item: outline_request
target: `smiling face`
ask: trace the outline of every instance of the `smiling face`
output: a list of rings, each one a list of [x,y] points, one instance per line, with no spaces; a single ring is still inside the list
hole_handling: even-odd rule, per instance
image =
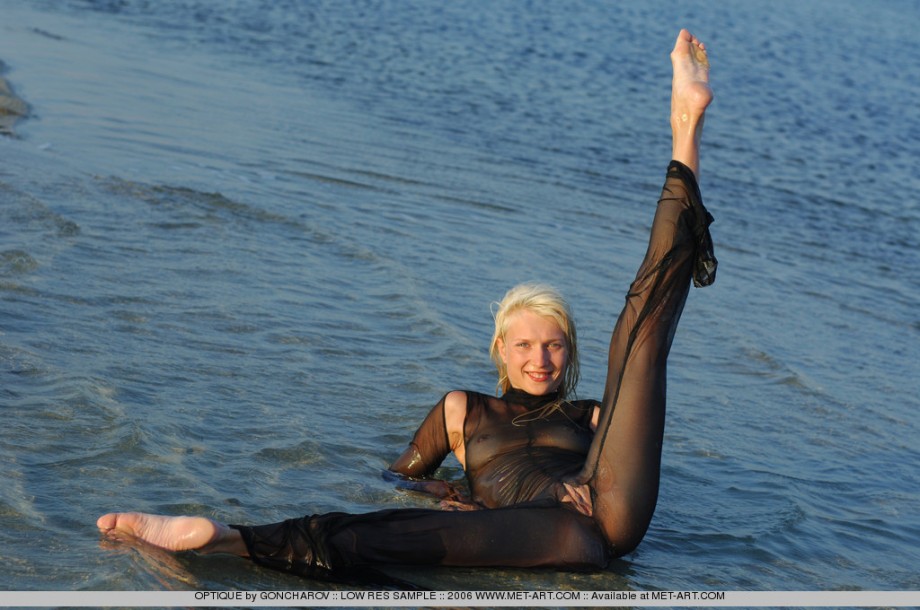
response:
[[[507,369],[507,377],[512,387],[535,395],[543,395],[555,392],[563,381],[568,357],[568,348],[565,334],[559,324],[551,317],[543,316],[526,309],[522,309],[510,315],[505,333],[496,342],[497,351]]]

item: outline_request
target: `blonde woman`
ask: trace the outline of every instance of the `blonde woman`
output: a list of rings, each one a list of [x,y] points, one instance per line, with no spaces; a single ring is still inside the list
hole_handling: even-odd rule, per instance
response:
[[[602,400],[568,400],[578,378],[577,338],[569,307],[554,289],[539,285],[522,285],[510,290],[497,308],[491,353],[499,372],[500,397],[469,391],[451,391],[433,408],[402,455],[390,467],[404,484],[440,494],[447,509],[396,509],[356,515],[336,513],[295,518],[280,523],[258,526],[223,525],[202,517],[173,517],[116,512],[99,517],[98,528],[113,538],[137,538],[170,551],[224,552],[250,558],[260,565],[317,578],[348,579],[361,571],[388,564],[529,567],[586,570],[603,568],[612,557],[631,552],[645,535],[657,502],[665,411],[666,361],[691,282],[706,286],[714,280],[716,263],[708,230],[712,218],[703,206],[697,185],[700,139],[705,111],[712,98],[705,45],[682,29],[671,54],[673,70],[671,121],[673,139],[672,158],[653,222],[648,250],[628,293],[611,338],[605,394]],[[470,494],[462,497],[447,483],[427,479],[450,452],[456,456],[466,473]]]

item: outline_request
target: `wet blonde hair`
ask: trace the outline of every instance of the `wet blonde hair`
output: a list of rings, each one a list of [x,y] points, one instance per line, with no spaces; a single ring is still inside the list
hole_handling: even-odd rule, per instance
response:
[[[511,288],[499,303],[493,303],[495,327],[490,348],[490,355],[497,369],[498,375],[497,389],[500,394],[508,391],[511,387],[506,366],[502,359],[498,346],[499,340],[503,341],[509,325],[509,320],[512,315],[522,310],[527,310],[541,316],[553,318],[562,330],[566,340],[567,358],[563,379],[559,387],[559,398],[565,400],[574,390],[580,375],[575,324],[568,304],[559,292],[551,286],[537,283],[524,283]]]

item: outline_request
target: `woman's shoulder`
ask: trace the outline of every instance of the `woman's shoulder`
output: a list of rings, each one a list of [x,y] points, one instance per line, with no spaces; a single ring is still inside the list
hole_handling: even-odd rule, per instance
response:
[[[465,435],[478,428],[483,421],[487,421],[494,416],[489,414],[495,409],[495,403],[502,403],[499,399],[484,393],[468,390],[454,390],[445,395],[443,402],[444,406],[445,422],[448,431],[465,431]]]
[[[513,408],[503,399],[493,395],[473,390],[455,390],[448,393],[445,397],[445,410],[453,413],[462,412],[463,418],[468,423],[481,421],[485,419],[501,418],[513,412]]]
[[[595,410],[601,406],[600,401],[592,399],[585,399],[581,400],[570,401],[567,403],[571,411],[570,417],[582,425],[589,426],[594,414]]]
[[[465,389],[455,389],[445,393],[445,399],[459,400],[466,400],[470,402],[476,401],[485,402],[501,400],[493,395],[473,390]]]

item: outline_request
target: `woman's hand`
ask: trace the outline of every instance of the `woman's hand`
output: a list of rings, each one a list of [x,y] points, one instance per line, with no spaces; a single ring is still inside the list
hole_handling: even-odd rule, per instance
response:
[[[471,501],[451,500],[444,499],[440,503],[441,510],[450,511],[468,511],[479,510],[484,507]]]
[[[387,470],[383,473],[386,480],[393,481],[398,489],[404,489],[423,493],[441,500],[440,506],[446,510],[475,510],[482,508],[470,499],[464,485],[438,479],[418,479],[408,478],[395,472]]]

